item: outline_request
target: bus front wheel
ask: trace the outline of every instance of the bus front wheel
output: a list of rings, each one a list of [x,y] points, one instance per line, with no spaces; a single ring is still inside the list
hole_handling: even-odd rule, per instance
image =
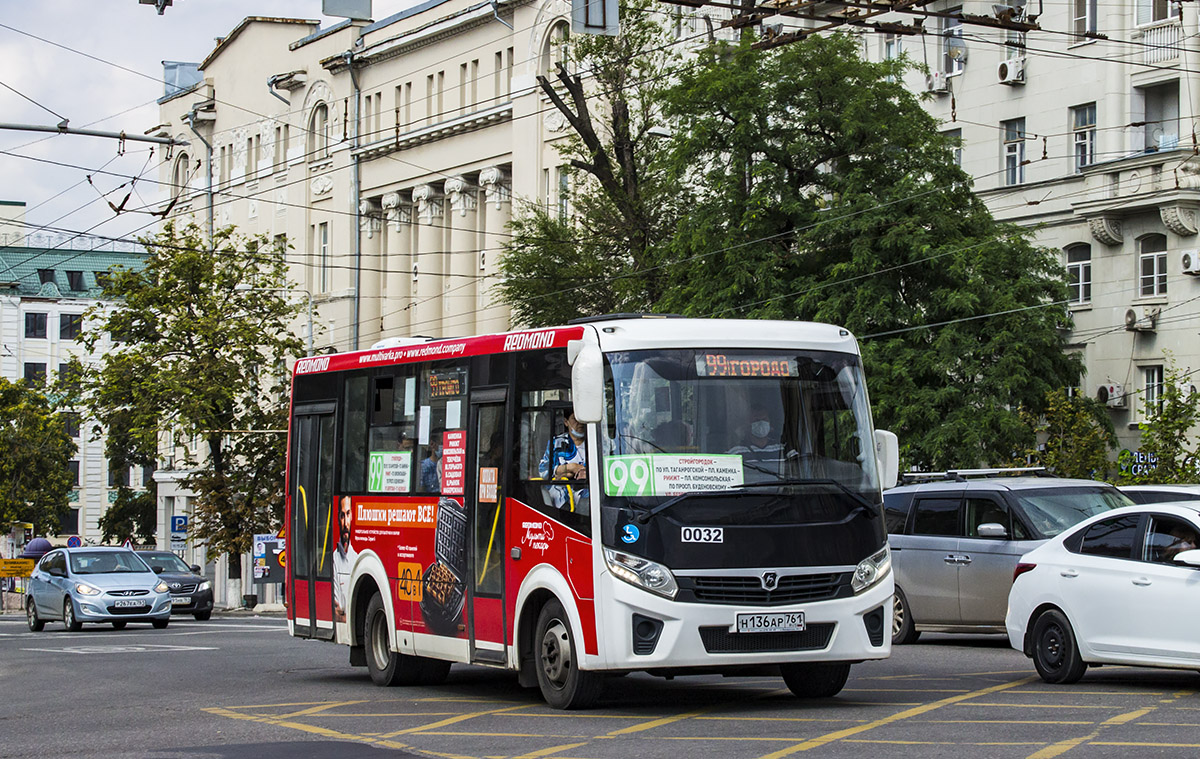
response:
[[[780,666],[782,676],[789,689],[799,698],[827,698],[837,695],[845,685],[852,664],[841,662],[821,662],[819,663],[802,663],[784,664]]]
[[[367,666],[372,681],[377,685],[385,687],[416,684],[419,680],[420,674],[419,660],[415,657],[402,654],[391,649],[391,637],[387,615],[381,596],[375,593],[369,602],[366,614],[364,632]]]
[[[540,690],[546,702],[556,709],[578,709],[590,707],[601,695],[604,679],[600,673],[581,670],[578,665],[579,650],[567,615],[559,600],[551,599],[542,608],[536,625],[534,643],[534,653],[537,658],[536,671]]]

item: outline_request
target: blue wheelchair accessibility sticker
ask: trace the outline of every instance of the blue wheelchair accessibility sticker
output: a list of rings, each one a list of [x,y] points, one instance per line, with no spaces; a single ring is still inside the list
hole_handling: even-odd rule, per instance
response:
[[[622,541],[628,544],[636,542],[640,536],[640,531],[634,524],[626,524],[623,528],[623,533],[621,537]]]

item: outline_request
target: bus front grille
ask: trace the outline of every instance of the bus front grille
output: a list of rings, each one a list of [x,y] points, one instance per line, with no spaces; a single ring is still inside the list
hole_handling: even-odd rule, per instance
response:
[[[810,624],[804,631],[794,632],[733,633],[725,626],[705,626],[698,629],[707,653],[741,653],[784,652],[822,649],[828,646],[835,624],[831,623]]]
[[[849,572],[791,575],[780,577],[776,588],[769,591],[764,589],[758,576],[696,576],[679,578],[681,590],[690,590],[695,600],[703,603],[774,605],[820,601],[850,595]]]

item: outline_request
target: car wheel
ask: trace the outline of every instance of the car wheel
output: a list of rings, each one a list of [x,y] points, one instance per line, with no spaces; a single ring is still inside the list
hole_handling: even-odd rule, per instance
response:
[[[208,611],[198,612],[193,615],[197,621],[206,621],[210,619],[212,614],[211,610]]]
[[[535,628],[534,649],[538,682],[544,699],[551,706],[558,709],[576,709],[587,708],[596,702],[603,690],[604,678],[600,673],[581,670],[578,665],[578,650],[567,614],[559,601],[552,599],[543,606]]]
[[[127,625],[127,621],[121,620],[119,621],[114,621],[111,623],[112,627],[116,630],[121,630],[125,629]]]
[[[915,629],[915,625],[905,596],[900,588],[896,586],[893,601],[892,638],[893,645],[901,645],[913,643],[919,638],[921,633]]]
[[[377,685],[384,687],[400,685],[413,685],[419,683],[421,673],[420,660],[416,657],[402,654],[391,649],[391,636],[386,611],[381,596],[377,594],[371,598],[367,608],[364,633],[367,664],[372,681]]]
[[[155,619],[151,620],[152,625],[154,629],[164,629],[168,627],[169,623],[169,618],[164,618],[162,619]]]
[[[82,623],[75,618],[72,600],[69,598],[64,599],[63,620],[66,630],[73,632],[79,632],[82,628]]]
[[[1049,610],[1039,616],[1033,625],[1033,657],[1035,666],[1040,676],[1045,682],[1053,684],[1068,684],[1076,682],[1082,677],[1088,666],[1080,657],[1077,642],[1070,624],[1064,614],[1057,610]]]
[[[44,629],[45,623],[37,614],[36,605],[32,598],[29,598],[26,605],[27,621],[30,632],[39,632]]]
[[[842,689],[847,681],[851,666],[851,663],[835,662],[823,663],[797,663],[780,665],[780,670],[785,683],[795,696],[802,698],[827,698],[837,695]]]

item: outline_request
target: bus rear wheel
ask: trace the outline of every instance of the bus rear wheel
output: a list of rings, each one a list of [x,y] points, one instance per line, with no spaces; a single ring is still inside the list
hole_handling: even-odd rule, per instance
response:
[[[845,685],[852,664],[841,662],[821,662],[819,663],[801,663],[785,664],[780,666],[782,676],[789,689],[799,698],[827,698],[837,695]]]
[[[392,650],[391,645],[391,634],[386,611],[380,594],[374,594],[369,602],[366,614],[364,633],[367,665],[371,679],[377,685],[384,687],[415,684],[419,682],[421,673],[418,659]]]
[[[581,670],[578,665],[579,650],[567,615],[559,600],[551,599],[542,608],[535,628],[534,651],[537,660],[535,668],[541,693],[548,704],[556,709],[582,709],[593,705],[602,693],[604,678],[600,673]]]

